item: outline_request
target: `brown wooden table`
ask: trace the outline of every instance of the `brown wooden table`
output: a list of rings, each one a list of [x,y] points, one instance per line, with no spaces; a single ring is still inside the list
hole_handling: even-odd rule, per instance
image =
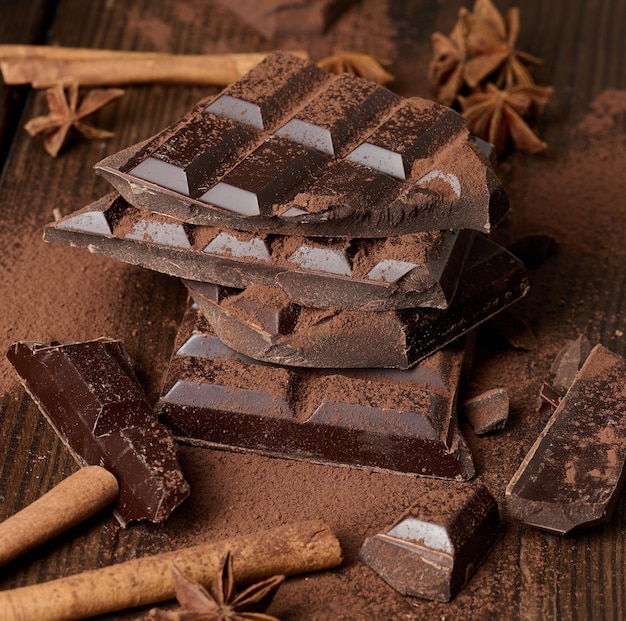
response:
[[[507,533],[467,587],[450,605],[405,599],[376,579],[355,558],[363,538],[379,531],[419,497],[420,481],[394,475],[303,464],[183,446],[180,457],[195,494],[189,504],[165,526],[141,525],[122,530],[107,512],[0,570],[0,588],[21,586],[206,539],[251,532],[293,520],[320,517],[328,521],[346,547],[345,567],[306,578],[292,578],[280,591],[270,611],[285,620],[360,619],[614,619],[626,618],[626,514],[622,500],[611,523],[562,539],[507,521]],[[597,102],[614,88],[618,105],[626,87],[626,3],[621,0],[528,1],[521,3],[522,27],[517,46],[545,60],[535,71],[537,83],[554,85],[555,94],[539,129],[551,148],[538,158],[515,152],[502,161],[499,169],[515,210],[499,234],[508,243],[532,234],[549,235],[559,242],[559,253],[531,271],[534,289],[524,308],[533,325],[539,346],[530,352],[512,348],[488,329],[479,336],[473,383],[482,389],[503,385],[511,392],[511,419],[506,431],[480,440],[466,428],[480,477],[501,502],[506,484],[546,421],[536,412],[537,392],[560,345],[580,332],[624,354],[625,261],[623,257],[626,165],[615,175],[615,162],[625,162],[625,111],[616,104],[602,115]],[[82,250],[43,246],[40,233],[55,207],[65,214],[108,192],[107,183],[93,174],[92,165],[109,154],[149,136],[181,116],[196,101],[218,89],[157,85],[129,87],[123,99],[98,113],[95,122],[116,132],[113,140],[72,143],[56,161],[45,154],[39,141],[28,137],[21,125],[46,109],[41,92],[0,84],[0,278],[0,350],[5,351],[12,340],[79,340],[107,334],[123,339],[143,370],[142,379],[151,398],[155,399],[185,301],[184,291],[176,280],[85,253],[82,269],[68,274],[63,262]],[[157,2],[106,0],[0,0],[0,43],[24,43],[191,53],[305,48],[315,60],[331,52],[335,44],[387,58],[396,77],[393,89],[404,95],[430,95],[426,75],[431,31],[450,32],[461,2],[425,0],[363,0],[324,36],[284,37],[272,42],[209,0],[164,0]],[[2,360],[0,370],[0,519],[13,514],[77,468]],[[350,486],[363,492],[358,504],[347,503],[335,492]],[[584,119],[609,123],[582,137]],[[143,611],[129,611],[106,618],[137,619]],[[498,0],[501,11],[516,3]],[[199,515],[208,502],[212,510]]]

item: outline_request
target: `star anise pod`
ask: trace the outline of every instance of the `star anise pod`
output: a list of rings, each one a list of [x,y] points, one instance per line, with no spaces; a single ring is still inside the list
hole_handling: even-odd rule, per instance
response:
[[[274,576],[249,587],[236,596],[234,592],[234,580],[232,555],[229,550],[221,560],[220,569],[209,591],[196,582],[184,576],[176,567],[172,568],[176,597],[182,608],[178,611],[161,611],[154,609],[149,612],[149,619],[160,621],[279,621],[274,617],[262,612],[270,603],[276,591],[284,580],[285,576]]]
[[[79,104],[78,97],[78,84],[73,81],[59,84],[46,90],[46,98],[50,114],[31,119],[24,127],[30,135],[44,134],[44,145],[46,150],[52,157],[56,157],[67,138],[69,132],[72,128],[87,138],[96,140],[112,137],[114,133],[96,128],[84,122],[83,118],[93,113],[108,103],[124,94],[122,89],[95,89],[88,91]]]
[[[489,82],[484,92],[478,92],[465,97],[459,97],[462,113],[467,118],[470,131],[475,135],[493,144],[497,152],[502,155],[511,139],[517,149],[532,153],[542,152],[547,146],[533,131],[524,119],[537,115],[542,111],[553,93],[553,88],[533,85],[523,85],[501,90]]]
[[[471,89],[477,88],[479,84],[493,74],[492,81],[498,86],[507,88],[518,85],[528,85],[533,83],[528,66],[540,63],[539,59],[514,47],[519,33],[520,16],[518,7],[511,8],[504,17],[490,0],[476,0],[473,12],[467,15],[467,52],[470,57],[465,66],[465,81]]]
[[[360,53],[349,52],[337,47],[334,51],[333,55],[326,57],[317,62],[318,66],[327,71],[336,74],[347,73],[355,75],[384,85],[394,80],[394,76],[385,70],[379,61],[369,55]]]
[[[429,65],[429,79],[437,94],[437,100],[445,105],[450,106],[455,100],[465,81],[464,72],[467,59],[467,48],[466,44],[467,32],[467,9],[461,8],[459,12],[459,17],[450,35],[446,36],[438,32],[434,33],[431,37],[431,43],[433,51],[433,57]]]

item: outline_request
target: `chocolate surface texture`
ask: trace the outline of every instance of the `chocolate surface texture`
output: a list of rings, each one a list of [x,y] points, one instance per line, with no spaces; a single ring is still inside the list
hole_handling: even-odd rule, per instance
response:
[[[73,245],[126,262],[187,279],[239,288],[260,284],[280,287],[295,303],[322,308],[338,306],[368,310],[381,310],[419,306],[446,308],[456,291],[459,275],[474,237],[470,231],[431,231],[384,239],[329,239],[242,234],[211,227],[195,226],[137,209],[119,197],[107,196],[45,228],[44,239]]]
[[[64,345],[21,342],[13,344],[7,355],[26,389],[51,425],[80,465],[101,465],[115,475],[121,487],[114,514],[123,526],[132,521],[145,519],[160,523],[188,496],[189,489],[177,462],[175,444],[169,431],[158,422],[134,374],[131,360],[120,341],[101,339],[94,341]]]
[[[387,531],[366,539],[359,552],[359,558],[402,594],[445,602],[450,601],[466,583],[502,534],[498,508],[495,500],[485,486],[474,487],[468,484],[448,483],[445,488],[429,491]]]
[[[189,223],[249,231],[266,231],[313,236],[379,237],[423,231],[470,228],[488,232],[509,211],[505,193],[488,160],[469,135],[464,118],[448,108],[424,99],[399,97],[383,87],[353,75],[330,75],[311,62],[277,51],[214,99],[203,101],[185,117],[150,140],[109,157],[97,164],[95,170],[107,178],[129,203],[143,209],[164,214]]]
[[[464,350],[460,345],[441,350],[409,371],[383,369],[341,370],[329,372],[264,364],[236,353],[221,342],[196,310],[190,309],[182,324],[157,410],[160,418],[182,440],[197,444],[256,451],[265,454],[327,463],[360,466],[453,479],[468,479],[475,473],[470,454],[457,426],[455,406]]]
[[[347,367],[391,367],[406,369],[465,333],[526,294],[528,283],[523,265],[513,256],[490,240],[480,237],[475,241],[459,280],[459,286],[453,303],[445,310],[417,308],[398,311],[370,312],[340,308],[323,310],[295,305],[283,292],[256,285],[242,292],[204,283],[185,281],[191,295],[222,341],[235,350],[249,357],[273,363],[309,367],[336,368]]]
[[[601,345],[597,345],[590,353],[544,429],[506,488],[507,509],[510,515],[532,526],[561,534],[610,520],[623,483],[626,454],[626,363],[622,357],[613,353]]]

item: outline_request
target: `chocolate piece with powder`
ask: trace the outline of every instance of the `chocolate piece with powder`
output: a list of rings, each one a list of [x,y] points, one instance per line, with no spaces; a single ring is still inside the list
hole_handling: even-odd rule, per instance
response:
[[[461,271],[473,239],[471,231],[431,231],[384,239],[329,239],[251,234],[189,224],[134,208],[121,198],[109,195],[62,219],[45,227],[44,240],[65,243],[182,278],[240,288],[260,284],[280,287],[298,304],[323,308],[339,306],[375,310],[421,306],[425,307],[446,308],[456,289]]]
[[[189,309],[181,327],[157,410],[160,418],[182,440],[193,444],[249,450],[269,455],[326,463],[368,467],[452,479],[467,479],[475,474],[471,456],[457,425],[455,403],[462,370],[463,348],[458,345],[441,350],[411,370],[363,369],[330,371],[291,368],[261,363],[236,353],[221,342],[196,310]]]
[[[175,444],[169,431],[158,422],[132,369],[133,364],[120,341],[104,339],[63,345],[21,342],[12,345],[7,355],[27,391],[37,404],[45,417],[80,465],[101,465],[115,476],[119,484],[119,497],[115,506],[115,515],[123,526],[134,520],[163,521],[190,493],[177,462]]]
[[[221,339],[235,350],[250,357],[272,363],[308,367],[338,368],[363,367],[391,367],[406,369],[467,332],[525,295],[528,289],[526,274],[522,263],[489,239],[478,237],[473,245],[460,278],[456,297],[446,310],[420,308],[374,312],[341,308],[323,310],[295,305],[282,290],[256,285],[242,292],[207,283],[185,281],[192,296]]]
[[[384,237],[424,231],[467,228],[488,231],[508,213],[508,201],[487,157],[470,136],[464,118],[448,108],[421,98],[402,98],[383,87],[356,76],[328,74],[313,63],[276,51],[213,99],[201,102],[193,111],[152,139],[104,159],[96,167],[132,205],[192,223],[249,231],[270,231],[311,236]]]
[[[498,508],[495,500],[485,486],[474,487],[467,484],[456,484],[448,483],[445,488],[435,489],[422,495],[419,501],[387,531],[376,535],[366,540],[360,550],[359,558],[402,594],[445,602],[450,601],[467,582],[502,534]]]
[[[560,534],[610,520],[623,484],[626,459],[626,401],[624,390],[626,379],[626,360],[598,344],[592,350],[547,424],[508,485],[506,491],[507,510],[511,516],[529,525]]]

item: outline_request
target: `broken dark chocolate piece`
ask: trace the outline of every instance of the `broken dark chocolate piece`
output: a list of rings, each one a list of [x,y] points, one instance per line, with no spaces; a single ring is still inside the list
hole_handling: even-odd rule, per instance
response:
[[[255,451],[264,454],[324,463],[360,466],[452,479],[469,479],[474,472],[471,456],[456,423],[455,402],[462,366],[463,348],[459,345],[441,350],[409,371],[374,369],[330,371],[291,368],[261,363],[236,353],[218,339],[197,311],[189,309],[181,327],[157,409],[161,420],[182,440],[195,444]]]
[[[23,384],[46,418],[80,465],[102,465],[117,478],[120,488],[115,514],[122,525],[135,520],[163,521],[188,495],[189,489],[177,462],[175,445],[171,434],[157,419],[132,369],[132,362],[120,341],[100,339],[95,341],[62,345],[21,342],[12,345],[7,356],[19,375]]]
[[[343,11],[353,4],[355,0],[301,0],[297,2],[290,0],[266,0],[259,2],[255,0],[218,0],[218,2],[237,14],[239,17],[266,37],[271,38],[276,36],[314,34],[323,34]]]
[[[256,359],[279,364],[322,368],[363,367],[392,367],[405,369],[462,335],[504,308],[523,297],[529,288],[522,263],[495,243],[479,236],[473,245],[460,278],[457,293],[451,305],[444,310],[422,308],[375,312],[337,308],[324,310],[297,306],[282,291],[256,285],[242,292],[206,283],[186,282],[192,296],[221,339],[234,350]]]
[[[626,382],[626,360],[598,344],[592,350],[547,424],[508,485],[506,491],[507,508],[511,516],[527,524],[556,533],[565,534],[575,529],[594,525],[610,519],[623,483],[626,457],[626,400],[623,395]]]
[[[543,382],[540,392],[538,411],[543,414],[548,416],[552,414],[571,385],[591,350],[591,344],[584,335],[580,335],[577,339],[568,341],[558,353],[551,366],[550,372],[551,376],[550,381]]]
[[[498,430],[504,429],[508,418],[509,410],[509,397],[507,391],[503,388],[496,388],[480,394],[465,401],[462,406],[462,411],[477,435],[483,435]]]
[[[273,231],[283,234],[336,237],[385,237],[424,231],[467,228],[488,231],[508,212],[508,201],[490,163],[469,134],[464,118],[447,107],[423,99],[398,97],[385,88],[356,76],[330,75],[310,62],[276,51],[214,99],[202,102],[180,121],[151,140],[104,159],[96,167],[134,207],[167,215],[188,223],[254,232]]]
[[[550,371],[553,377],[551,381],[552,387],[560,393],[564,395],[571,386],[575,379],[580,369],[591,352],[591,345],[588,339],[584,335],[580,335],[577,339],[570,341],[560,350],[552,364]]]
[[[91,251],[186,279],[239,288],[260,284],[280,287],[298,304],[322,308],[338,306],[376,310],[422,306],[445,308],[453,297],[473,236],[471,231],[432,231],[384,239],[332,239],[255,235],[191,225],[134,208],[122,199],[107,196],[81,210],[47,226],[44,232],[44,239],[87,248]]]
[[[445,488],[439,486],[420,495],[420,501],[389,529],[366,540],[360,549],[359,558],[376,572],[391,586],[404,595],[414,596],[444,602],[450,601],[467,582],[502,534],[497,503],[486,487],[447,483]]]

